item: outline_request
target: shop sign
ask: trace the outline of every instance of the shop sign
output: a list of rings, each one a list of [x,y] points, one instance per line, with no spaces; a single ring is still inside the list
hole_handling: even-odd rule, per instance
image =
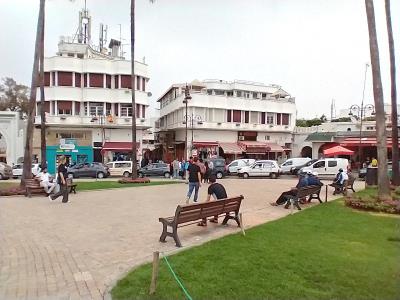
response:
[[[59,148],[65,150],[71,150],[75,149],[75,145],[73,144],[60,144]]]

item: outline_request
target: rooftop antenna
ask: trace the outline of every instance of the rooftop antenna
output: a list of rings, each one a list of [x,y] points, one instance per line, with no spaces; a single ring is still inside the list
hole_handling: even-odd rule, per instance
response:
[[[335,99],[332,99],[331,104],[331,111],[330,120],[334,119],[335,117],[336,119],[336,112],[335,103]]]
[[[121,45],[120,50],[120,57],[123,57],[123,52],[122,48],[123,50],[122,41],[122,26],[121,24],[117,24],[119,25],[119,38],[120,36],[119,40]]]
[[[79,12],[79,27],[78,32],[79,30],[78,38],[78,42],[80,43],[89,44],[91,40],[91,16],[90,18],[89,13],[86,3],[87,5],[86,0],[84,2],[84,8],[83,10]]]

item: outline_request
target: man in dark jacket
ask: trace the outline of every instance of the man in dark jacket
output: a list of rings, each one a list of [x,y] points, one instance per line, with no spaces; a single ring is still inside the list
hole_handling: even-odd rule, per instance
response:
[[[281,205],[288,202],[288,200],[289,200],[296,196],[297,192],[298,189],[309,185],[308,182],[308,175],[305,173],[300,173],[298,182],[296,186],[290,190],[282,193],[275,202],[270,203],[271,205],[276,206]]]

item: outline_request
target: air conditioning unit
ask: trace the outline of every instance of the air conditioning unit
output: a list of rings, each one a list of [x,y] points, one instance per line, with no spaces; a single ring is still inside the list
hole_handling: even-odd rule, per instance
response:
[[[238,136],[238,140],[240,141],[244,141],[244,138],[246,137],[242,136]]]
[[[140,122],[144,123],[145,121],[145,119],[141,119]]]
[[[218,121],[217,125],[221,125],[223,123],[219,122]]]
[[[66,118],[66,116],[65,115],[61,115],[60,118],[61,120],[65,120]]]
[[[236,126],[239,127],[240,125],[240,123],[236,123]]]

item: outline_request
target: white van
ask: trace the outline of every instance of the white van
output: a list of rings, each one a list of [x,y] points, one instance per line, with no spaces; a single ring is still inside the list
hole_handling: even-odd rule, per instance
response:
[[[253,165],[249,166],[246,166],[239,169],[238,172],[239,177],[247,178],[252,177],[270,177],[274,179],[278,178],[280,174],[280,169],[278,164],[277,161],[271,160],[259,160],[261,161],[256,161]]]
[[[109,168],[110,176],[120,176],[127,177],[131,176],[132,168],[132,161],[114,161],[106,164],[107,167]]]
[[[280,167],[283,174],[286,174],[291,173],[291,169],[294,167],[296,167],[304,165],[311,160],[311,158],[305,157],[306,158],[302,157],[298,158],[292,158],[288,159],[283,163],[282,163]]]
[[[340,168],[346,171],[348,166],[348,160],[343,158],[326,158],[318,160],[309,166],[301,168],[299,172],[305,172],[309,171],[314,172],[318,172],[319,176],[332,177],[333,177],[338,173]]]
[[[239,169],[246,166],[249,166],[255,163],[256,160],[254,159],[238,159],[233,161],[227,166],[227,170],[229,174],[237,174]]]

